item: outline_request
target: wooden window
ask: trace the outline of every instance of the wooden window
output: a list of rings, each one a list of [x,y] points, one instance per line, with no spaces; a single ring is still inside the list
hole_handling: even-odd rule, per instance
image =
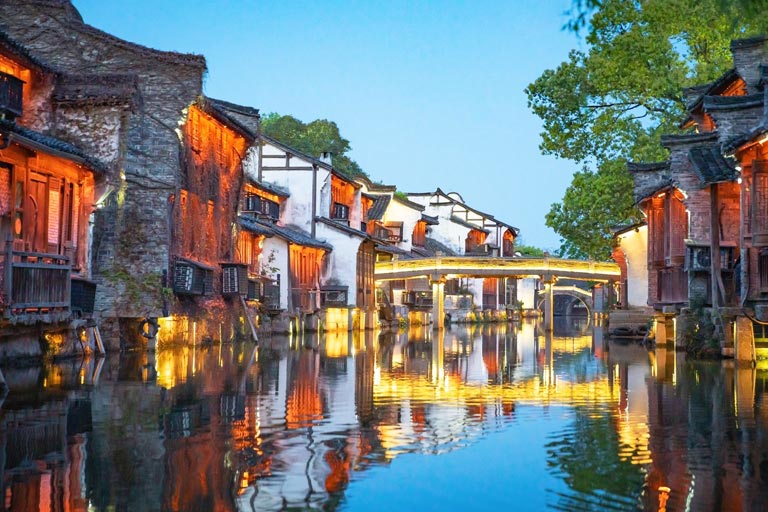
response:
[[[412,245],[420,247],[424,247],[425,243],[426,235],[426,223],[423,221],[418,221],[415,226],[412,235]]]
[[[743,222],[744,232],[746,236],[751,236],[752,231],[751,194],[745,192],[752,191],[751,182],[751,166],[745,166],[745,167],[742,173],[742,195],[744,211],[743,218]]]
[[[487,234],[481,231],[477,230],[471,230],[468,234],[465,240],[465,252],[469,253],[473,251],[481,245],[482,245],[486,238]]]
[[[60,223],[62,203],[61,202],[61,192],[62,185],[60,179],[53,177],[49,177],[48,202],[48,227],[47,232],[48,252],[58,252],[60,241]]]
[[[358,250],[357,259],[357,307],[369,309],[375,306],[374,287],[374,278],[375,256],[374,247],[373,243],[363,242]]]
[[[759,251],[758,256],[759,289],[759,292],[764,293],[768,293],[768,248],[764,248]]]
[[[656,197],[651,200],[647,214],[648,220],[648,238],[649,253],[648,255],[650,263],[659,263],[664,261],[664,221],[663,198]]]
[[[243,209],[244,212],[261,212],[261,199],[257,194],[248,193],[245,198]]]
[[[404,239],[402,234],[403,230],[403,222],[389,222],[384,225],[389,230],[388,241],[395,243],[400,242]]]
[[[674,193],[669,193],[666,198],[665,219],[665,233],[667,236],[666,259],[678,263],[682,263],[685,255],[685,239],[687,235],[687,213],[684,204],[676,197]]]
[[[753,241],[755,244],[768,245],[768,161],[760,160],[755,160],[752,164],[752,199],[751,203],[752,209],[752,231]]]
[[[498,282],[497,278],[485,278],[483,281],[483,309],[496,309],[497,305],[496,299],[497,297],[497,286]]]
[[[349,220],[349,206],[336,202],[335,201],[332,207],[331,218],[341,220]]]
[[[503,244],[502,248],[503,252],[503,256],[510,257],[514,255],[514,245],[515,237],[513,232],[508,228],[503,235]]]
[[[292,307],[304,310],[314,310],[317,306],[317,296],[311,292],[319,290],[319,269],[320,259],[322,252],[315,249],[293,245],[290,246],[290,280],[292,303]]]
[[[0,162],[0,216],[8,215],[12,210],[12,189],[11,185],[12,181],[13,166],[12,165]]]

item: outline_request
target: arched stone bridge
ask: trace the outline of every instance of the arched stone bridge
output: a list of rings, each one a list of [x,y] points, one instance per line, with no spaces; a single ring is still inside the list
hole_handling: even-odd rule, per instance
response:
[[[557,278],[608,283],[620,280],[621,274],[619,266],[614,263],[552,258],[508,258],[481,256],[437,256],[433,257],[396,260],[376,263],[374,277],[376,281],[422,278],[428,278],[432,284],[434,301],[433,318],[442,319],[444,315],[444,285],[447,278],[465,277],[480,278],[490,277],[503,278],[540,278],[545,285],[545,329],[552,330],[552,299],[554,284]],[[435,321],[432,326],[436,329],[443,329],[443,321]]]
[[[568,309],[570,313],[571,306],[577,302],[582,302],[589,312],[591,312],[593,308],[593,300],[592,293],[588,290],[574,286],[562,286],[554,285],[552,291],[554,296],[566,296],[572,298],[573,302],[569,303]],[[541,298],[536,305],[537,309],[542,309],[546,298]]]

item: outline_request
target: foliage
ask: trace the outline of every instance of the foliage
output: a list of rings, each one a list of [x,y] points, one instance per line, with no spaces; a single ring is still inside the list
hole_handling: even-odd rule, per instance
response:
[[[586,51],[570,51],[568,59],[555,69],[546,71],[526,89],[529,107],[543,120],[541,152],[584,164],[585,168],[576,175],[561,204],[554,204],[546,221],[562,238],[564,255],[604,259],[610,253],[611,241],[610,226],[633,220],[639,214],[631,208],[631,180],[620,177],[626,161],[659,161],[668,157],[659,142],[662,133],[677,133],[686,108],[682,88],[708,82],[720,76],[731,66],[729,48],[732,39],[759,33],[768,18],[768,10],[755,10],[755,15],[748,19],[739,15],[742,2],[718,0],[648,0],[641,2],[627,2],[623,0],[573,0],[572,21],[565,27],[572,30],[586,29]]]
[[[553,204],[546,216],[546,223],[560,234],[563,241],[558,255],[576,258],[590,258],[604,260],[610,258],[612,233],[610,229],[620,222],[639,219],[639,213],[634,206],[632,191],[633,184],[631,176],[626,172],[624,160],[605,161],[596,173],[586,168],[574,174],[571,184],[566,191],[562,202]]]
[[[524,257],[531,257],[538,258],[547,256],[547,251],[544,250],[537,247],[526,244],[524,239],[520,236],[518,236],[514,244],[514,252],[519,254]]]
[[[718,357],[720,353],[719,346],[720,346],[716,327],[712,317],[712,310],[705,308],[705,302],[702,297],[696,296],[690,300],[690,308],[685,316],[686,321],[682,322],[683,326],[681,335],[685,343],[686,353],[697,358],[709,358]]]
[[[318,119],[306,124],[292,116],[270,113],[262,117],[261,122],[262,131],[267,135],[310,156],[317,158],[324,152],[330,152],[332,156],[332,164],[335,169],[352,177],[359,176],[368,176],[357,163],[346,154],[351,150],[350,142],[342,137],[335,122],[323,119]]]
[[[403,201],[408,201],[408,195],[404,192],[397,190],[393,194],[395,198],[396,198]]]

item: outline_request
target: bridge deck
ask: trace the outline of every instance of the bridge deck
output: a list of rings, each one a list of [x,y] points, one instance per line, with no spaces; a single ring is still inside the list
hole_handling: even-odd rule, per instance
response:
[[[427,277],[435,278],[449,275],[459,277],[542,277],[546,279],[553,277],[591,281],[606,282],[619,280],[621,275],[619,266],[614,263],[573,260],[554,258],[507,258],[480,256],[465,256],[453,257],[440,256],[436,257],[408,259],[383,262],[377,262],[375,268],[375,280],[388,280]]]

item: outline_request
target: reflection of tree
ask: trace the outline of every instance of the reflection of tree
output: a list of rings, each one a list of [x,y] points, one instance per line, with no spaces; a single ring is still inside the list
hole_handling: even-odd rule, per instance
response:
[[[641,467],[619,457],[619,440],[612,419],[608,413],[596,414],[594,410],[576,408],[574,421],[571,427],[557,434],[557,438],[547,444],[548,466],[562,475],[572,494],[561,494],[559,506],[565,510],[586,509],[593,510],[614,509],[636,507],[639,501],[644,480],[644,475]]]

